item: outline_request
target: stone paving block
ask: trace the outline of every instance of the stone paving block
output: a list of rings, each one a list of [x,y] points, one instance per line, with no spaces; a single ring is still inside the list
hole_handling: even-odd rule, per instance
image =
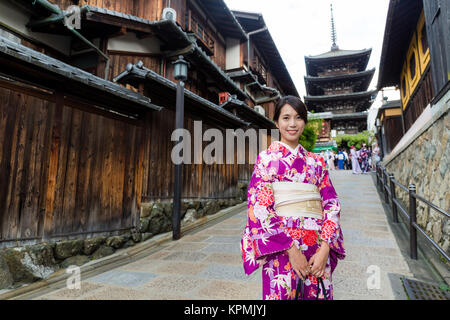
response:
[[[405,260],[401,257],[396,257],[388,256],[388,257],[381,255],[374,255],[370,253],[365,253],[362,257],[362,265],[368,266],[371,265],[376,265],[380,267],[383,271],[392,272],[399,272],[410,273],[409,268]]]
[[[163,274],[186,275],[196,275],[203,272],[204,269],[209,261],[205,259],[204,263],[193,262],[177,261],[173,261],[169,263],[160,264],[156,269],[155,267],[155,272],[159,274]]]
[[[242,283],[240,283],[229,281],[218,280],[214,280],[209,282],[207,286],[203,288],[196,293],[198,297],[205,299],[232,300],[255,300],[261,298],[262,287],[262,283],[256,283],[243,286]]]
[[[240,249],[239,244],[220,243],[221,244],[216,243],[212,244],[211,244],[207,247],[201,250],[201,252],[210,253],[214,252],[219,253],[241,253]]]
[[[163,260],[167,260],[171,261],[175,260],[186,261],[200,261],[204,259],[207,255],[206,253],[200,252],[190,252],[176,251],[172,253],[163,258]]]
[[[339,261],[337,266],[333,273],[333,279],[342,279],[346,277],[366,277],[366,275],[367,267],[365,267],[358,263],[346,261],[346,259],[342,261]]]
[[[205,268],[202,273],[202,277],[209,279],[218,279],[247,282],[258,281],[262,280],[257,277],[257,273],[254,273],[249,276],[245,274],[242,266],[226,265],[211,263],[213,264],[208,264]]]
[[[214,235],[211,236],[210,239],[214,239],[214,237],[222,235],[225,236],[241,236],[243,233],[244,228],[238,228],[236,229],[215,229],[214,231]]]
[[[169,247],[168,246],[167,250],[172,251],[197,251],[202,249],[209,245],[207,244],[209,243],[197,242],[189,242],[180,240],[175,243]]]
[[[401,257],[402,256],[400,250],[397,248],[385,248],[355,245],[349,245],[346,245],[346,250],[350,252],[356,252],[361,255],[366,254],[380,255],[391,256]]]
[[[110,287],[95,292],[95,293],[82,296],[83,300],[150,300],[150,295],[146,292],[142,290],[136,290],[124,288],[116,287]]]
[[[206,286],[209,282],[208,280],[197,277],[192,276],[166,275],[161,275],[140,286],[136,289],[142,290],[147,292],[151,295],[160,294],[177,294],[185,295],[189,293],[193,296],[193,291],[198,290]]]
[[[227,264],[238,265],[242,267],[243,263],[242,261],[241,254],[237,254],[237,253],[233,254],[225,253],[211,253],[205,260],[212,263]]]
[[[156,270],[162,266],[166,265],[168,263],[167,262],[163,260],[151,259],[143,259],[122,266],[118,268],[117,269],[117,270],[121,270],[137,272],[143,272],[155,274],[157,273]]]
[[[160,250],[142,259],[145,260],[145,259],[152,260],[161,259],[170,254],[172,253],[169,251],[164,250]]]
[[[90,282],[105,284],[111,284],[119,286],[131,287],[135,287],[140,285],[144,283],[157,276],[156,274],[141,272],[126,271],[122,270],[115,269],[110,271],[103,273],[88,279],[89,283]]]
[[[62,300],[66,299],[73,300],[79,298],[84,295],[91,292],[101,289],[105,288],[105,286],[100,284],[89,283],[83,280],[80,284],[80,289],[69,289],[65,287],[46,295],[37,298],[37,300]]]
[[[335,296],[339,296],[344,299],[348,295],[358,295],[378,297],[385,297],[385,296],[389,299],[394,299],[393,295],[390,292],[388,288],[384,287],[383,290],[379,289],[367,289],[367,279],[360,278],[354,277],[346,277],[338,281],[334,281],[333,287]]]
[[[208,235],[190,234],[191,235],[186,235],[183,239],[188,242],[202,242],[206,241],[213,236]]]
[[[240,243],[242,235],[237,236],[237,235],[235,236],[215,236],[210,239],[209,243],[229,243],[233,244]]]

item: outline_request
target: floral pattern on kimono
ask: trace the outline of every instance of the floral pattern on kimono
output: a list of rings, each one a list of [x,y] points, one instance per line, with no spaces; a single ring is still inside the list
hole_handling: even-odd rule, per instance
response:
[[[344,259],[345,253],[343,242],[343,235],[340,225],[340,206],[337,195],[329,177],[328,171],[323,158],[307,151],[300,145],[291,152],[289,147],[280,141],[273,141],[269,148],[258,154],[251,179],[248,188],[248,217],[241,242],[241,250],[245,274],[251,274],[262,265],[263,269],[263,299],[274,299],[279,300],[294,299],[298,278],[289,262],[287,251],[293,243],[308,259],[319,250],[322,239],[329,244],[330,251],[323,278],[328,300],[332,298],[332,274],[337,264],[337,259]],[[317,186],[322,199],[323,219],[299,217],[279,217],[274,209],[274,197],[271,184],[276,181],[284,181],[310,183]],[[304,281],[304,299],[324,298],[324,294],[317,284],[317,279],[311,275]]]

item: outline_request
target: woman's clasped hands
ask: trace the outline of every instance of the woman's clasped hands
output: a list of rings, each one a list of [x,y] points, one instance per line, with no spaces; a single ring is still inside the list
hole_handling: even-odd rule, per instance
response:
[[[294,271],[300,279],[304,280],[308,277],[309,273],[318,278],[323,276],[328,258],[329,251],[329,247],[326,242],[322,242],[322,246],[320,248],[308,261],[304,254],[293,244],[287,251],[289,258],[290,263]]]

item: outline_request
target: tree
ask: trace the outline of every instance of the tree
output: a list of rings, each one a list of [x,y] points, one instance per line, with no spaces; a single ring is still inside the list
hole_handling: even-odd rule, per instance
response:
[[[354,135],[347,134],[341,135],[337,135],[336,140],[338,147],[343,147],[348,148],[352,145],[354,145],[356,149],[360,149],[361,148],[363,143],[364,143],[368,146],[369,146],[373,143],[375,138],[373,133],[374,132],[365,130],[365,131],[359,133]]]
[[[307,150],[311,152],[314,149],[316,141],[320,131],[322,122],[322,119],[315,119],[313,120],[309,120],[307,124],[304,129],[303,133],[300,137],[299,139],[299,143]]]

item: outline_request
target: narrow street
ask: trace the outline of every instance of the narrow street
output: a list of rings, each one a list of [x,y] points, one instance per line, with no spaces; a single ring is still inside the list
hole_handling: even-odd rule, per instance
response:
[[[81,275],[81,290],[64,288],[33,297],[35,299],[77,299],[84,300],[107,299],[232,299],[261,299],[261,270],[248,277],[243,272],[241,261],[239,244],[242,230],[246,220],[246,210],[184,236],[180,241],[163,243],[159,250],[147,257],[86,279]],[[407,299],[399,276],[412,277],[389,226],[374,184],[371,175],[352,175],[350,171],[333,171],[331,175],[342,205],[341,218],[348,258],[340,262],[333,275],[335,300],[350,299],[388,299]],[[375,278],[379,274],[379,280]]]

